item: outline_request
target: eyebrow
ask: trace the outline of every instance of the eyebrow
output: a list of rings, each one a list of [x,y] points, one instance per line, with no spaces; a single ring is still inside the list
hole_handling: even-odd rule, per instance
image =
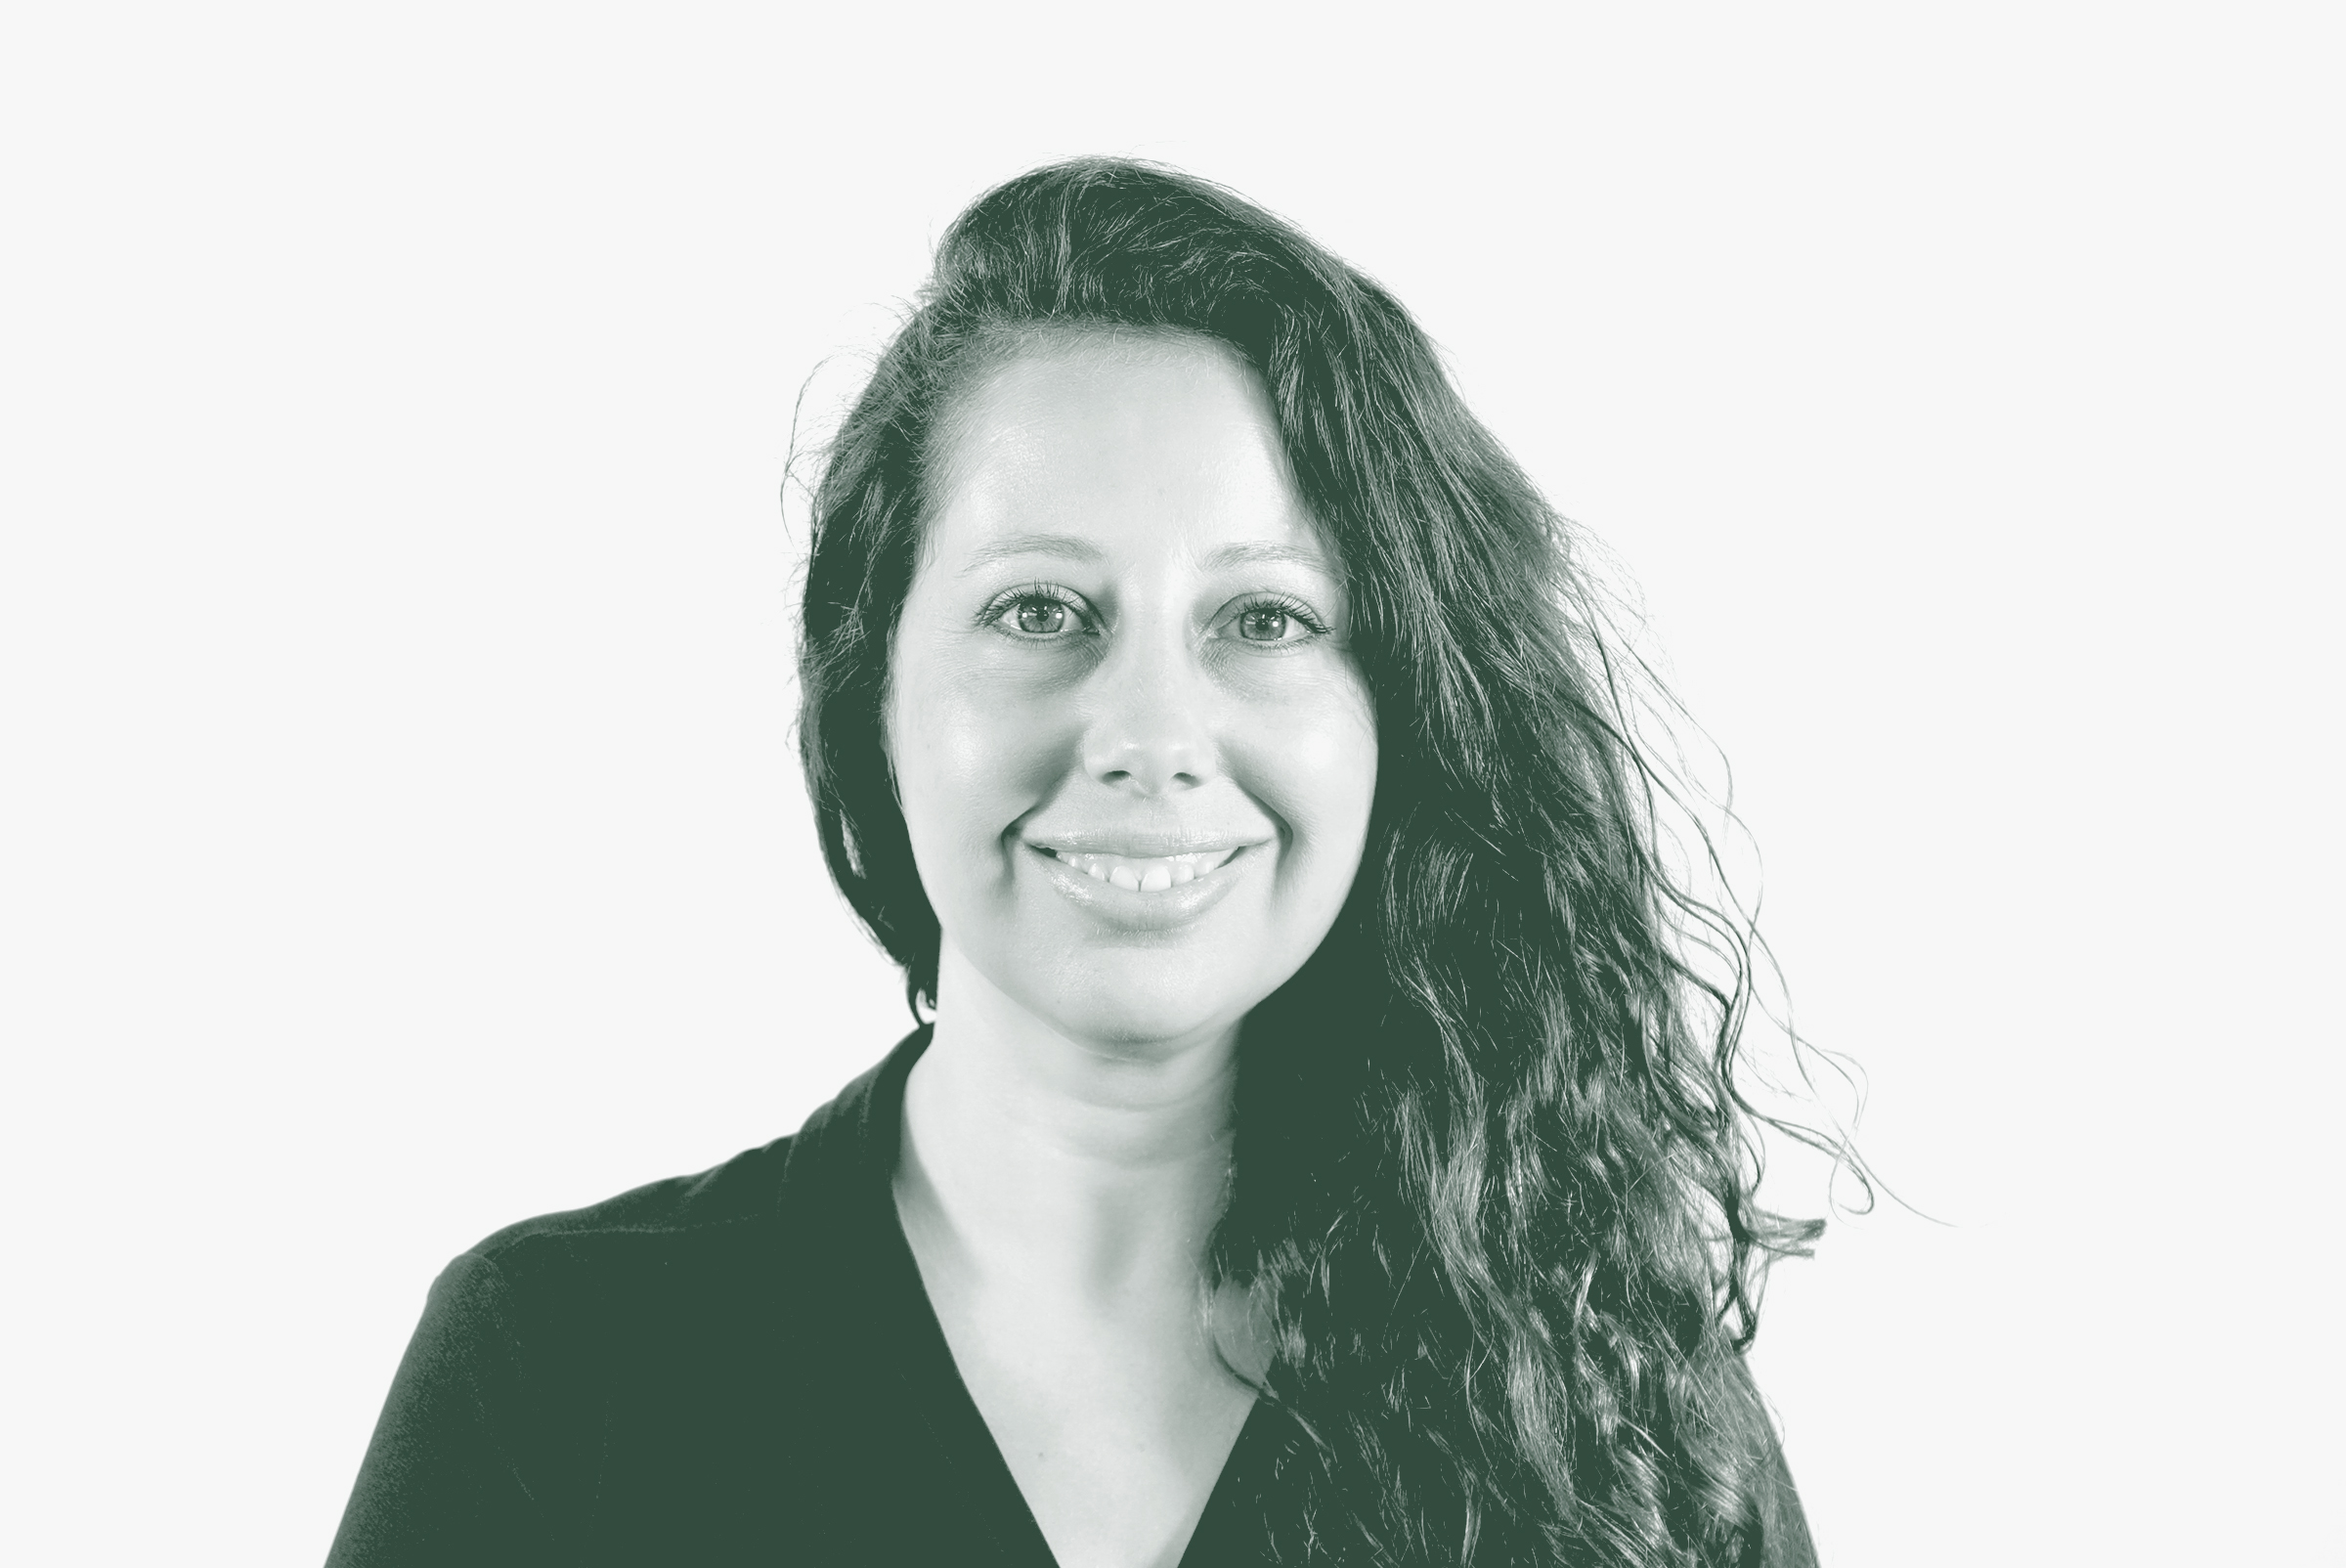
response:
[[[1004,559],[1025,555],[1043,555],[1088,562],[1104,559],[1103,551],[1091,541],[1075,535],[1029,533],[1010,536],[975,549],[958,575],[966,576]],[[1321,550],[1309,546],[1263,543],[1230,544],[1211,553],[1203,563],[1210,570],[1239,565],[1295,564],[1326,572],[1327,560]]]
[[[1327,560],[1321,550],[1311,546],[1269,544],[1240,544],[1223,547],[1207,557],[1204,565],[1213,569],[1236,565],[1276,564],[1295,564],[1323,571],[1327,571]]]
[[[1028,533],[1010,536],[976,549],[958,575],[966,576],[1003,559],[1023,555],[1047,555],[1082,561],[1096,561],[1103,558],[1103,552],[1090,541],[1073,535]]]

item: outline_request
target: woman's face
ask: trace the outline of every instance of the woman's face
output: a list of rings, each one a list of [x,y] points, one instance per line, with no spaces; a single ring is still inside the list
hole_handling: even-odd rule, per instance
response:
[[[1348,651],[1341,579],[1296,495],[1259,378],[1226,346],[1199,338],[1065,332],[1033,340],[965,392],[942,430],[925,545],[893,642],[886,733],[916,863],[942,929],[947,976],[956,953],[1000,992],[1067,1037],[1112,1045],[1171,1040],[1232,1025],[1299,968],[1332,925],[1362,859],[1378,754],[1370,697]]]

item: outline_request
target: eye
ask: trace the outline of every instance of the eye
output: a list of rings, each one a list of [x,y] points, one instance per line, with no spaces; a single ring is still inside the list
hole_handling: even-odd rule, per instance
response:
[[[1229,625],[1238,640],[1268,645],[1300,643],[1325,633],[1326,629],[1310,610],[1298,602],[1282,597],[1268,597],[1250,601],[1239,608]]]
[[[1032,634],[1052,634],[1063,630],[1069,613],[1064,604],[1045,600],[1024,600],[1015,608],[1016,623],[1021,632]]]
[[[1260,606],[1248,608],[1240,613],[1238,623],[1238,634],[1245,640],[1272,642],[1286,640],[1291,630],[1300,630],[1300,624],[1284,610],[1277,607]]]
[[[1080,603],[1064,590],[1040,584],[1013,591],[991,602],[984,612],[985,623],[1006,634],[1025,639],[1054,640],[1088,630],[1086,614]]]

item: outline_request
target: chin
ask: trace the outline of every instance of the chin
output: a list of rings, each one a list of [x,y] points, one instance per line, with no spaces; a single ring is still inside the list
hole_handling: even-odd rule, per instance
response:
[[[1186,977],[1167,976],[1158,984],[1135,983],[1129,976],[1102,975],[1093,982],[1069,986],[1063,978],[1060,993],[1049,996],[1037,1010],[1068,1038],[1116,1049],[1137,1049],[1226,1028],[1240,1020],[1247,1009],[1231,998],[1203,998]]]

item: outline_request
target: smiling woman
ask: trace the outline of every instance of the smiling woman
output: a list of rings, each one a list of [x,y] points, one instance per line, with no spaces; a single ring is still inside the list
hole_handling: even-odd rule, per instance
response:
[[[1213,340],[1062,328],[1039,334],[960,394],[917,573],[895,634],[886,740],[922,884],[943,929],[939,986],[954,993],[957,1027],[968,991],[981,985],[1076,1037],[1192,1046],[1231,1030],[1318,947],[1349,893],[1361,856],[1377,768],[1372,702],[1346,646],[1343,588],[1290,478],[1266,396],[1241,358]]]
[[[798,1133],[708,1172],[501,1231],[450,1266],[404,1363],[334,1550],[337,1564],[761,1561],[1107,1565],[1371,1563],[1804,1564],[1808,1541],[1773,1431],[1744,1367],[1760,1268],[1816,1234],[1757,1207],[1752,1114],[1734,1082],[1752,935],[1672,876],[1654,818],[1665,777],[1639,748],[1624,672],[1566,527],[1457,400],[1423,334],[1384,291],[1276,219],[1220,189],[1151,165],[1088,159],[1033,172],[982,197],[943,239],[933,283],[840,430],[818,489],[804,608],[802,751],[832,876],[904,974],[918,1027]]]

